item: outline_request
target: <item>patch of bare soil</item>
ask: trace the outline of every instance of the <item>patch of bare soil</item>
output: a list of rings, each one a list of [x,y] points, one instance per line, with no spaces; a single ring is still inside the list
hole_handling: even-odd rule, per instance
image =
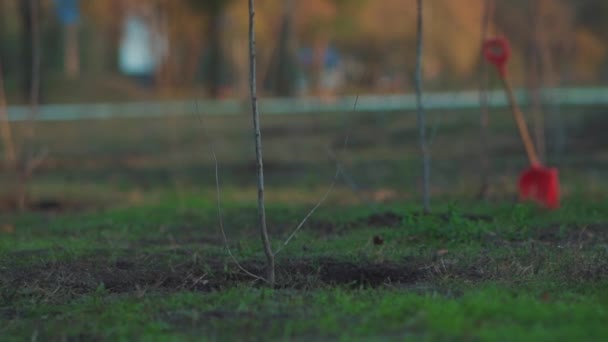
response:
[[[324,220],[312,220],[307,225],[310,229],[327,233],[333,233],[339,230],[339,227],[349,228],[362,227],[400,227],[404,221],[408,217],[391,211],[385,211],[387,212],[375,213],[355,221],[342,224]],[[448,213],[439,213],[427,214],[416,212],[409,214],[410,216],[416,218],[424,216],[434,217],[443,222],[449,222],[454,218]],[[485,215],[467,214],[462,214],[458,216],[465,220],[476,222],[491,222],[493,218]]]
[[[373,214],[364,219],[360,220],[360,222],[368,226],[376,227],[379,226],[385,226],[392,227],[400,225],[404,221],[404,217],[391,211],[383,213],[377,214]]]
[[[599,224],[591,224],[569,227],[563,227],[556,225],[540,229],[536,232],[535,237],[538,241],[555,245],[577,245],[581,247],[592,244],[604,244],[608,243],[608,226]]]
[[[386,212],[373,214],[356,223],[374,227],[378,227],[382,226],[387,227],[393,227],[398,226],[403,222],[406,217],[405,215],[401,215],[390,211]],[[415,218],[428,217],[433,217],[443,222],[448,222],[453,219],[453,215],[446,213],[433,213],[427,214],[425,213],[415,212],[408,215]],[[459,214],[458,217],[473,222],[492,222],[492,217],[486,215],[466,214]]]
[[[169,255],[156,254],[152,255],[119,258],[114,260],[99,256],[67,261],[44,262],[39,264],[10,266],[0,269],[0,279],[3,283],[1,300],[6,301],[24,290],[31,296],[45,298],[61,294],[69,297],[95,292],[103,283],[103,288],[110,293],[118,293],[133,292],[142,294],[149,290],[160,291],[208,291],[245,283],[251,283],[254,279],[241,272],[229,262],[217,259],[213,260],[200,260],[195,256],[189,256],[180,262],[172,263]],[[277,286],[288,288],[301,288],[323,284],[337,285],[344,284],[378,286],[388,283],[413,283],[423,278],[424,272],[409,264],[383,263],[355,263],[326,259],[318,260],[286,260],[277,265],[278,278],[283,280]],[[242,264],[253,274],[264,274],[264,265],[256,260]]]
[[[74,212],[80,212],[98,209],[102,209],[105,205],[102,203],[96,203],[89,201],[85,201],[72,199],[54,198],[39,198],[41,199],[29,200],[25,212],[46,212],[51,213]],[[14,213],[19,211],[15,199],[9,196],[0,198],[0,213]]]
[[[34,251],[32,259],[22,253],[8,256],[0,269],[0,303],[6,306],[16,300],[26,297],[32,299],[59,302],[95,292],[102,288],[109,293],[131,293],[139,297],[148,292],[206,291],[217,290],[240,285],[263,285],[240,270],[226,258],[204,258],[195,252],[184,250],[143,254],[129,254],[118,258],[112,257],[110,251],[100,250],[89,256],[73,260],[58,260],[44,256],[44,251]],[[295,259],[279,260],[277,266],[278,288],[303,289],[329,285],[369,286],[374,287],[387,285],[405,287],[439,283],[447,279],[457,279],[469,282],[496,281],[530,281],[531,277],[555,277],[569,281],[589,281],[608,279],[608,260],[603,253],[580,254],[576,248],[560,249],[559,265],[553,258],[554,252],[532,248],[526,256],[518,252],[499,257],[483,252],[476,258],[465,258],[448,252],[405,259],[400,262],[350,261],[327,258]],[[242,266],[252,273],[260,275],[264,274],[264,263],[256,260],[243,262]],[[1,315],[11,315],[9,311]]]

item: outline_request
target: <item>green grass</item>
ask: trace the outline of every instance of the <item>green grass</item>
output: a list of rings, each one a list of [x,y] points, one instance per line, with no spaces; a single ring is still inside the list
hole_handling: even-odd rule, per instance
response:
[[[608,184],[600,174],[607,157],[601,148],[590,148],[585,139],[574,140],[559,163],[564,199],[561,209],[549,212],[530,204],[516,203],[513,185],[525,161],[508,117],[497,116],[492,129],[493,187],[488,201],[474,200],[478,185],[476,116],[469,113],[429,113],[443,118],[433,145],[432,215],[419,214],[419,162],[414,119],[406,113],[332,116],[270,117],[264,121],[267,188],[267,216],[273,247],[277,249],[328,188],[336,168],[327,147],[337,153],[357,191],[340,178],[333,193],[277,258],[277,289],[269,289],[240,270],[226,253],[218,225],[214,170],[208,143],[197,118],[190,117],[84,123],[48,123],[39,132],[39,143],[53,151],[47,164],[36,175],[29,189],[33,199],[57,199],[66,206],[59,212],[2,213],[0,217],[0,341],[9,340],[380,340],[603,340],[607,338],[608,270],[608,203],[604,200]],[[259,240],[256,217],[256,192],[248,116],[205,118],[219,157],[222,215],[230,247],[242,267],[260,276],[264,271],[264,257]],[[339,150],[348,129],[351,143],[345,151]],[[584,124],[586,116],[568,118],[575,127]],[[391,196],[380,200],[376,194],[389,191]],[[8,186],[11,177],[4,172],[2,182]]]
[[[208,293],[187,292],[168,294],[151,293],[139,297],[110,295],[101,287],[94,293],[63,305],[35,304],[24,304],[16,314],[19,318],[2,327],[3,336],[19,336],[18,340],[32,336],[43,340],[63,338],[118,340],[142,339],[165,340],[243,340],[327,339],[338,340],[447,340],[457,339],[553,341],[558,340],[602,340],[608,332],[604,322],[608,317],[606,283],[591,287],[567,289],[551,286],[539,288],[515,289],[493,284],[478,285],[446,284],[442,288],[424,287],[404,289],[372,289],[328,288],[306,291],[254,289],[243,287]]]
[[[436,210],[444,216],[418,216],[415,204],[396,203],[372,207],[336,206],[322,209],[279,257],[279,289],[270,290],[248,278],[234,266],[223,251],[213,205],[194,196],[178,205],[172,199],[137,207],[51,217],[30,214],[14,218],[18,228],[14,234],[4,234],[0,244],[0,276],[8,282],[1,285],[0,334],[20,340],[35,337],[42,340],[69,338],[115,340],[143,339],[164,340],[232,339],[275,340],[293,339],[386,340],[435,340],[456,339],[507,340],[599,340],[608,335],[604,322],[608,315],[608,231],[605,204],[566,202],[559,212],[544,212],[531,205],[505,205],[471,204],[466,213],[453,203],[436,203]],[[225,222],[234,252],[246,268],[261,274],[263,259],[254,223],[256,209],[250,204],[229,203],[224,209]],[[272,204],[268,210],[276,248],[307,210],[308,206]],[[373,272],[411,272],[412,278],[394,282]],[[376,224],[368,218],[389,212],[402,218],[388,224]],[[372,244],[372,236],[383,236],[382,246]],[[157,280],[168,276],[172,284],[158,285]],[[117,266],[120,262],[131,265],[126,271]],[[478,222],[472,213],[491,220]],[[344,274],[327,274],[345,269]]]

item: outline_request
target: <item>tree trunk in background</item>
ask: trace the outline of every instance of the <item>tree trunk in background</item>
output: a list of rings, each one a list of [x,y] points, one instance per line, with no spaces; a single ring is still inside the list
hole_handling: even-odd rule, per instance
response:
[[[329,42],[328,38],[323,36],[318,38],[315,42],[313,48],[312,64],[311,79],[310,85],[315,95],[324,96],[323,89],[322,79],[325,66],[325,57],[329,46]]]
[[[218,98],[222,95],[223,79],[223,74],[225,67],[225,59],[226,57],[223,50],[222,35],[223,24],[225,20],[224,9],[219,9],[209,14],[208,39],[207,38],[208,44],[207,46],[209,59],[206,70],[206,81],[209,93],[212,98]]]
[[[175,53],[169,53],[173,50],[171,45],[174,43],[170,34],[171,30],[170,26],[172,22],[166,1],[157,1],[156,5],[154,8],[152,21],[152,34],[156,36],[153,40],[153,49],[158,60],[155,72],[155,83],[158,91],[162,92],[169,89],[173,86],[172,70]]]
[[[293,96],[296,92],[296,73],[297,63],[295,38],[293,27],[295,4],[295,0],[284,0],[284,11],[279,34],[278,45],[272,57],[272,60],[266,76],[266,88],[275,95],[282,96]]]
[[[8,24],[7,22],[8,10],[7,3],[0,0],[0,61],[7,61],[9,52],[5,45],[5,39],[7,39]],[[6,70],[4,76],[6,76]]]
[[[124,18],[125,4],[120,1],[122,0],[105,0],[107,1],[111,1],[111,11],[117,14],[117,18],[109,23],[105,32],[107,50],[106,48],[104,71],[108,70],[112,73],[119,73],[119,48],[122,35],[122,27],[124,23],[125,17]]]
[[[33,125],[32,119],[36,117],[38,113],[38,107],[40,102],[41,66],[41,36],[40,23],[41,19],[40,12],[40,0],[30,0],[31,12],[31,22],[30,20],[31,28],[31,66],[31,85],[30,102],[31,112],[30,125]]]
[[[64,25],[65,35],[65,40],[64,63],[66,77],[71,80],[78,79],[80,72],[80,63],[79,40],[79,25],[77,24]]]
[[[248,61],[247,40],[240,37],[233,37],[230,50],[234,67],[235,82],[234,83],[234,96],[238,99],[248,99]]]
[[[8,119],[7,104],[4,86],[4,81],[2,63],[2,59],[0,59],[0,129],[0,133],[2,137],[4,157],[5,166],[10,170],[14,170],[16,159],[16,149],[14,143],[11,124]]]
[[[22,29],[21,30],[21,50],[22,80],[22,93],[23,99],[26,103],[30,103],[30,98],[32,91],[32,67],[33,63],[32,40],[32,21],[31,0],[21,0],[20,5],[20,12]]]
[[[20,5],[21,27],[22,25],[21,48],[21,63],[23,75],[22,84],[22,95],[25,102],[31,104],[33,112],[37,112],[37,106],[42,96],[42,92],[40,79],[41,69],[41,60],[40,23],[41,19],[40,10],[40,0],[21,0]]]

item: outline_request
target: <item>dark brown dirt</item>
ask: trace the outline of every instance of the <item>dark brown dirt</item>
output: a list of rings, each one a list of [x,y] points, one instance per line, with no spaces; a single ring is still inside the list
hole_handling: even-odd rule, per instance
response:
[[[388,212],[373,214],[359,221],[358,223],[373,227],[383,226],[386,227],[393,227],[398,226],[402,223],[406,216],[389,211]],[[493,220],[492,217],[486,215],[466,214],[460,214],[459,217],[466,220],[476,222],[489,222]],[[447,213],[436,213],[428,214],[417,212],[409,214],[415,218],[423,216],[433,216],[443,222],[449,222],[453,217]]]
[[[592,244],[597,244],[608,243],[608,226],[597,224],[589,224],[591,225],[586,225],[571,227],[561,227],[558,225],[548,227],[537,230],[534,238],[541,242],[556,245],[579,245],[580,247]]]
[[[341,230],[355,228],[379,228],[383,227],[396,228],[402,226],[406,216],[390,211],[385,212],[376,213],[351,222],[334,222],[326,220],[312,219],[306,223],[305,229],[311,231],[327,235],[339,233]],[[474,222],[490,222],[493,220],[491,216],[468,214],[459,215],[462,219]],[[449,214],[445,213],[430,214],[416,213],[412,213],[414,217],[425,215],[433,215],[443,222],[448,222],[452,219]],[[283,230],[278,231],[283,232]]]
[[[92,255],[73,260],[51,261],[37,261],[53,259],[41,257],[40,251],[35,251],[35,261],[23,263],[23,253],[0,267],[0,305],[9,306],[13,301],[25,298],[44,301],[59,302],[79,296],[93,293],[102,288],[109,293],[131,293],[142,296],[149,291],[162,292],[191,291],[212,291],[245,284],[263,285],[240,270],[228,260],[223,258],[205,258],[192,251],[181,250],[177,251],[151,254],[131,254],[112,259],[110,252],[99,251]],[[446,253],[410,258],[401,262],[348,261],[329,258],[280,260],[277,265],[278,288],[300,289],[315,288],[328,285],[367,286],[376,287],[386,285],[411,287],[417,284],[436,284],[447,279],[458,279],[469,282],[492,281],[519,282],[543,272],[567,281],[579,281],[608,279],[608,261],[603,254],[583,255],[573,249],[561,250],[559,264],[537,249],[533,248],[529,255],[516,254],[496,257],[482,253],[478,257],[467,259]],[[253,274],[264,275],[264,264],[260,261],[244,261],[242,266]],[[10,316],[11,312],[6,311],[0,315]]]
[[[103,284],[103,288],[110,293],[143,292],[150,290],[161,291],[208,291],[250,282],[254,279],[241,272],[230,263],[218,260],[197,260],[193,257],[174,264],[167,262],[169,255],[152,255],[120,258],[111,261],[107,258],[96,256],[71,261],[45,262],[38,264],[0,269],[0,278],[5,286],[2,294],[3,300],[8,300],[19,291],[27,288],[30,295],[44,297],[60,292],[67,296],[79,295],[94,292]],[[344,284],[355,284],[373,286],[379,286],[385,283],[410,283],[421,279],[422,273],[411,265],[386,263],[358,263],[344,262],[331,259],[284,261],[277,265],[278,278],[284,280],[278,287],[301,288],[309,285],[312,278],[316,283],[337,285]],[[242,265],[254,274],[263,274],[264,268],[260,262],[246,262]]]
[[[391,212],[384,212],[386,213],[373,214],[368,217],[364,219],[360,220],[360,222],[368,226],[376,227],[379,226],[385,226],[392,227],[400,225],[403,222],[404,216]]]
[[[343,223],[333,222],[325,220],[311,220],[307,225],[307,229],[328,234],[336,233],[341,228],[377,227],[397,227],[401,226],[407,216],[388,211],[387,212],[375,213],[368,216],[352,222]],[[465,220],[476,222],[491,222],[493,218],[485,215],[463,214],[459,216]],[[425,215],[434,216],[442,222],[448,222],[453,219],[450,214],[444,213],[431,214],[417,213],[412,213],[413,218]]]
[[[57,213],[68,212],[80,212],[92,210],[101,209],[105,206],[103,203],[97,203],[78,200],[54,198],[42,198],[28,201],[26,211],[29,212]],[[18,207],[14,198],[7,196],[0,198],[0,213],[14,213],[18,212]]]

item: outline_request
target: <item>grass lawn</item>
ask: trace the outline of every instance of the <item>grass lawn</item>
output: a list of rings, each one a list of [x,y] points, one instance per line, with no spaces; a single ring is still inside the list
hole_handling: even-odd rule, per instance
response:
[[[397,114],[345,117],[268,118],[265,130],[269,226],[275,251],[327,189],[336,167],[327,149],[335,151],[346,169],[328,199],[277,257],[277,288],[270,289],[241,270],[227,254],[219,228],[213,170],[208,141],[193,118],[142,121],[105,121],[86,125],[73,123],[49,123],[39,129],[39,145],[50,147],[50,157],[31,185],[32,210],[18,215],[0,204],[0,340],[7,340],[315,340],[538,340],[598,341],[608,339],[608,202],[605,198],[607,183],[599,176],[607,157],[600,147],[579,155],[587,139],[570,144],[559,164],[564,196],[562,209],[550,213],[530,204],[515,203],[513,186],[518,171],[525,165],[515,132],[506,120],[494,128],[493,161],[493,188],[487,201],[475,200],[478,179],[474,117],[460,113],[457,117],[444,116],[434,144],[432,214],[420,214],[417,149],[412,120]],[[256,223],[255,190],[248,118],[206,118],[219,157],[222,215],[231,250],[242,267],[256,275],[264,274],[264,260]],[[351,143],[346,150],[339,149],[349,129]],[[4,172],[3,184],[9,184],[11,176]]]

